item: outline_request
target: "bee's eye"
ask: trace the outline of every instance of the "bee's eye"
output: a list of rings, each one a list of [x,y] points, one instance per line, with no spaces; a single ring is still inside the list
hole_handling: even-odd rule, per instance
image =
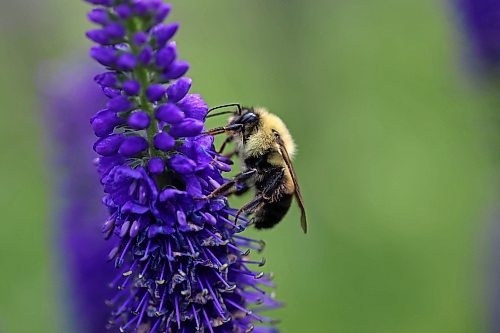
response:
[[[253,122],[257,121],[257,116],[256,114],[252,112],[248,112],[241,117],[239,122],[242,124],[252,123]]]

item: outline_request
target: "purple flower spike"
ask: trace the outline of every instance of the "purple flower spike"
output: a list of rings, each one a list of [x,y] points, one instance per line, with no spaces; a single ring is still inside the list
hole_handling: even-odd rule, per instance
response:
[[[132,136],[127,138],[126,138],[121,145],[119,149],[119,154],[120,154],[125,157],[132,157],[147,149],[148,145],[147,140],[140,136]]]
[[[105,300],[113,298],[113,290],[106,286],[114,277],[114,269],[103,260],[109,250],[109,244],[103,242],[102,237],[97,231],[101,222],[107,220],[107,211],[100,202],[102,190],[99,181],[95,176],[95,168],[92,162],[95,156],[91,146],[94,138],[86,123],[94,111],[105,106],[105,97],[101,94],[101,89],[92,82],[92,77],[98,67],[87,64],[81,65],[82,61],[78,59],[74,65],[66,65],[56,69],[44,64],[39,84],[44,117],[50,155],[47,161],[52,164],[50,169],[57,180],[53,189],[53,196],[57,203],[49,228],[55,231],[53,249],[57,252],[55,264],[58,266],[57,273],[66,277],[63,284],[57,286],[63,299],[66,310],[62,317],[68,317],[69,312],[75,314],[68,323],[68,332],[91,333],[104,332],[109,318],[108,311]]]
[[[159,84],[154,84],[149,87],[148,87],[146,91],[146,95],[149,101],[154,102],[161,100],[165,95],[166,91],[166,89],[163,85]]]
[[[156,135],[154,139],[154,146],[158,149],[162,150],[163,151],[168,151],[172,149],[175,145],[175,139],[173,138],[168,134],[164,132],[161,132]]]
[[[169,102],[174,103],[175,103],[181,100],[188,93],[190,89],[192,84],[192,80],[189,78],[181,78],[167,88],[167,93],[169,100]]]
[[[248,249],[260,250],[263,243],[239,235],[249,223],[244,219],[235,220],[236,210],[228,206],[227,199],[222,196],[213,199],[199,200],[226,182],[221,172],[230,171],[231,161],[218,155],[213,146],[213,137],[202,134],[208,107],[199,94],[188,94],[192,85],[191,79],[184,77],[189,68],[189,63],[177,59],[176,44],[170,41],[178,29],[178,24],[164,24],[160,22],[169,14],[171,7],[160,0],[115,0],[109,10],[112,21],[103,23],[103,30],[109,33],[111,24],[125,28],[127,38],[117,42],[121,34],[117,29],[111,45],[92,51],[93,56],[110,70],[96,79],[109,99],[107,108],[92,118],[92,127],[100,137],[94,148],[101,156],[98,160],[98,171],[106,194],[103,200],[110,215],[103,228],[104,236],[114,242],[107,258],[115,264],[116,277],[111,283],[115,294],[110,301],[110,325],[117,326],[112,330],[130,333],[186,333],[190,332],[219,333],[254,332],[268,333],[272,330],[253,328],[256,323],[273,323],[258,313],[260,303],[264,308],[278,307],[278,303],[262,290],[261,285],[271,286],[268,275],[253,270],[252,265],[261,263],[248,259]]]

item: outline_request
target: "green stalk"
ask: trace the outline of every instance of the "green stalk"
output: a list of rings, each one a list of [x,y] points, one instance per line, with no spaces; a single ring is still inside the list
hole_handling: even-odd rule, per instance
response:
[[[139,102],[141,109],[147,113],[150,116],[151,122],[150,126],[146,129],[147,139],[149,143],[149,154],[151,158],[159,155],[157,150],[152,145],[155,134],[158,127],[158,123],[155,117],[153,104],[149,102],[146,96],[146,89],[149,84],[148,69],[140,65],[138,65],[132,73],[133,78],[140,83],[141,88],[139,96]],[[127,26],[128,34],[127,34],[130,46],[132,51],[135,56],[139,56],[140,49],[132,43],[132,36],[137,32],[141,31],[142,23],[140,19],[134,17]]]

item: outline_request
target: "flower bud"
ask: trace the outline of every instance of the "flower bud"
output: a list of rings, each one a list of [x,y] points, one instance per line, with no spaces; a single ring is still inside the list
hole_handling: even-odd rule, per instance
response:
[[[179,101],[187,94],[190,89],[192,84],[192,80],[189,78],[184,77],[172,84],[167,88],[167,93],[169,101],[169,102],[174,103]]]
[[[164,132],[159,132],[154,138],[154,144],[155,148],[156,148],[163,151],[168,151],[172,149],[175,145],[175,139],[171,137],[168,133]]]
[[[172,103],[168,103],[162,105],[157,108],[155,115],[155,117],[159,120],[166,122],[170,124],[176,124],[182,121],[185,117],[184,112],[178,107],[174,104]]]
[[[147,149],[148,148],[148,144],[146,140],[146,139],[141,136],[131,136],[126,138],[120,146],[119,151],[120,155],[121,155],[125,157],[132,157]]]
[[[128,125],[133,128],[139,130],[147,128],[150,124],[150,119],[147,113],[143,111],[139,111],[131,114],[128,119]]]

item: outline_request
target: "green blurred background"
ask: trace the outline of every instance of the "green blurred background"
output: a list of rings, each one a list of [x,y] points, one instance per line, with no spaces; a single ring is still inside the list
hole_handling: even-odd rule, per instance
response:
[[[267,269],[274,272],[278,298],[287,304],[275,314],[283,332],[460,333],[486,331],[489,299],[488,256],[492,214],[494,209],[498,142],[498,122],[492,111],[492,98],[478,91],[462,68],[459,30],[450,4],[433,0],[375,0],[297,1],[256,0],[175,1],[172,17],[182,25],[177,38],[179,53],[192,64],[193,91],[202,93],[210,106],[238,100],[244,104],[266,106],[285,120],[299,145],[296,167],[308,212],[310,232],[305,237],[300,230],[298,210],[295,206],[284,222],[269,232],[248,232],[266,241]],[[36,95],[35,76],[46,60],[67,61],[87,52],[89,45],[82,34],[90,26],[84,18],[89,6],[77,0],[22,0],[0,3],[0,149],[2,153],[0,172],[0,207],[3,219],[0,234],[0,331],[10,333],[62,332],[61,315],[55,303],[59,285],[52,243],[50,213],[52,184],[44,144],[45,132]]]

